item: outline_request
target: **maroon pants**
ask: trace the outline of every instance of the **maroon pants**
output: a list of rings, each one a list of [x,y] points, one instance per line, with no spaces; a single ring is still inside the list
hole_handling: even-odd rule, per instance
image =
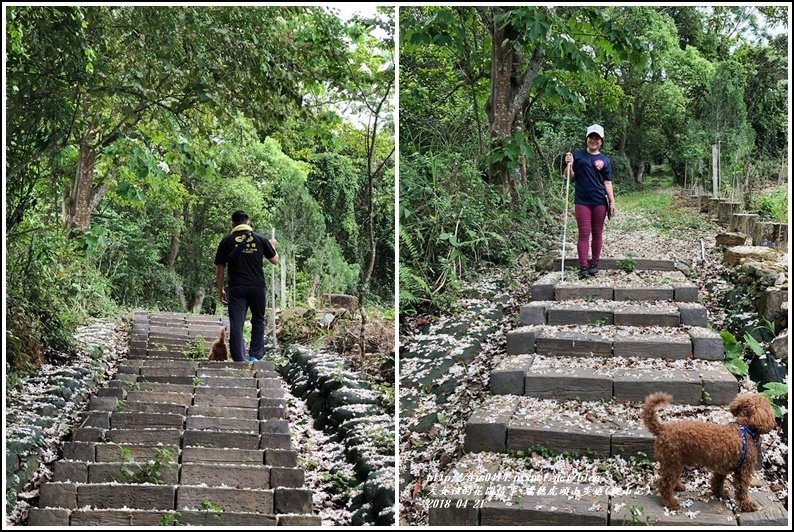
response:
[[[590,242],[590,238],[592,233],[592,261],[594,265],[598,264],[602,247],[602,236],[604,223],[606,215],[606,205],[588,206],[575,204],[575,212],[578,228],[578,237],[577,248],[580,268],[586,268],[589,266],[588,261],[588,249]]]

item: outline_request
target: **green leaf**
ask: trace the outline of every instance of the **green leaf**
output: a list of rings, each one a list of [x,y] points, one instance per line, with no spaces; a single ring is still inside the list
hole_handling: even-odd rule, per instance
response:
[[[753,353],[756,357],[763,357],[764,353],[764,349],[753,336],[748,333],[745,333],[744,338],[745,341],[750,348]]]
[[[773,398],[784,397],[788,394],[788,388],[787,384],[778,382],[771,382],[764,384],[764,390],[763,395],[771,399]]]
[[[739,376],[746,376],[748,373],[748,367],[746,363],[740,358],[732,358],[724,361],[725,367],[732,373]]]
[[[724,343],[724,348],[727,358],[733,358],[740,357],[743,353],[743,349],[741,345],[737,342],[736,338],[729,332],[724,330],[719,333]]]

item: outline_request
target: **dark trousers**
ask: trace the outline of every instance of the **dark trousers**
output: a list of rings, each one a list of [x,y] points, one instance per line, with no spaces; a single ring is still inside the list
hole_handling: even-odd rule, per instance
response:
[[[230,323],[230,348],[232,359],[237,362],[249,361],[245,351],[243,332],[243,326],[248,308],[251,308],[252,318],[251,340],[249,351],[249,356],[260,359],[264,356],[264,341],[265,323],[264,319],[266,304],[266,292],[264,287],[230,287],[227,291],[229,319]]]

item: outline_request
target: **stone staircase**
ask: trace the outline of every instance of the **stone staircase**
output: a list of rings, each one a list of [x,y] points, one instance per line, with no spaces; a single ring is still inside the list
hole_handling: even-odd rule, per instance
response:
[[[63,459],[55,461],[52,481],[41,485],[38,508],[31,508],[27,525],[212,525],[216,526],[321,525],[320,518],[313,514],[311,491],[304,488],[304,472],[298,465],[285,415],[286,393],[271,361],[249,363],[215,362],[189,357],[185,353],[203,356],[228,320],[221,317],[141,312],[134,315],[130,351],[107,388],[101,389],[91,399],[83,421],[63,448]]]
[[[623,524],[688,525],[778,525],[787,523],[787,512],[766,486],[751,495],[764,506],[760,512],[735,514],[724,502],[695,493],[681,493],[678,497],[693,499],[686,512],[672,513],[664,509],[649,479],[648,458],[653,459],[654,438],[642,425],[639,415],[642,401],[649,394],[661,390],[672,394],[675,406],[662,412],[663,419],[706,419],[724,424],[733,418],[724,408],[740,390],[736,378],[723,366],[723,343],[719,335],[708,329],[708,311],[697,302],[697,288],[678,272],[673,261],[602,259],[598,276],[580,281],[572,271],[561,281],[560,262],[531,286],[532,301],[521,308],[520,324],[507,334],[507,357],[490,373],[490,395],[470,417],[465,429],[464,455],[448,476],[435,484],[428,499],[429,525],[619,525]],[[588,459],[610,461],[611,467],[625,470],[611,476],[620,480],[609,484],[592,478],[566,477],[564,473],[579,470]],[[541,453],[567,456],[553,466],[561,475],[555,480],[531,467],[529,457]],[[631,474],[629,466],[645,460],[645,476]],[[578,268],[575,258],[567,266]]]

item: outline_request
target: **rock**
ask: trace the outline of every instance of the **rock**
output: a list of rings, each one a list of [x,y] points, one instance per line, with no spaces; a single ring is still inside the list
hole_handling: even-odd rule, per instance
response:
[[[786,329],[772,341],[770,345],[770,350],[777,360],[787,365],[788,365],[788,332]]]
[[[740,232],[748,235],[752,234],[755,223],[759,216],[758,214],[744,213],[735,213],[731,216],[730,231],[735,232]]]
[[[554,260],[559,258],[559,253],[555,251],[553,252],[549,252],[538,258],[536,262],[536,269],[539,271],[548,271],[552,270]],[[526,267],[523,263],[519,263],[523,266],[521,267]],[[521,257],[526,256],[523,253]]]
[[[676,263],[676,269],[682,273],[687,277],[689,278],[692,274],[692,266],[684,262],[679,261],[677,262]]]
[[[785,249],[788,241],[787,231],[789,226],[785,223],[765,222],[758,222],[753,226],[752,241],[754,246],[764,246],[782,249]]]
[[[729,266],[736,266],[740,264],[743,259],[751,259],[759,261],[772,260],[776,260],[777,254],[774,250],[767,247],[759,246],[735,246],[726,248],[724,255],[724,263]]]
[[[355,511],[351,517],[351,525],[356,526],[360,526],[371,523],[374,520],[375,516],[368,504]]]
[[[721,247],[729,247],[740,246],[744,245],[748,237],[742,233],[728,232],[726,233],[720,233],[716,235],[716,246]]]
[[[739,202],[723,201],[718,204],[718,221],[722,224],[729,225],[731,220],[732,215],[734,212],[739,210],[740,206]]]
[[[764,319],[775,322],[781,321],[787,318],[786,314],[783,310],[783,305],[788,301],[788,294],[786,290],[776,287],[770,287],[763,293],[758,301],[757,306],[758,311]]]
[[[328,408],[332,409],[341,406],[351,404],[377,404],[377,397],[374,393],[363,390],[358,390],[347,388],[341,388],[343,389],[336,390],[329,394],[327,401]]]

